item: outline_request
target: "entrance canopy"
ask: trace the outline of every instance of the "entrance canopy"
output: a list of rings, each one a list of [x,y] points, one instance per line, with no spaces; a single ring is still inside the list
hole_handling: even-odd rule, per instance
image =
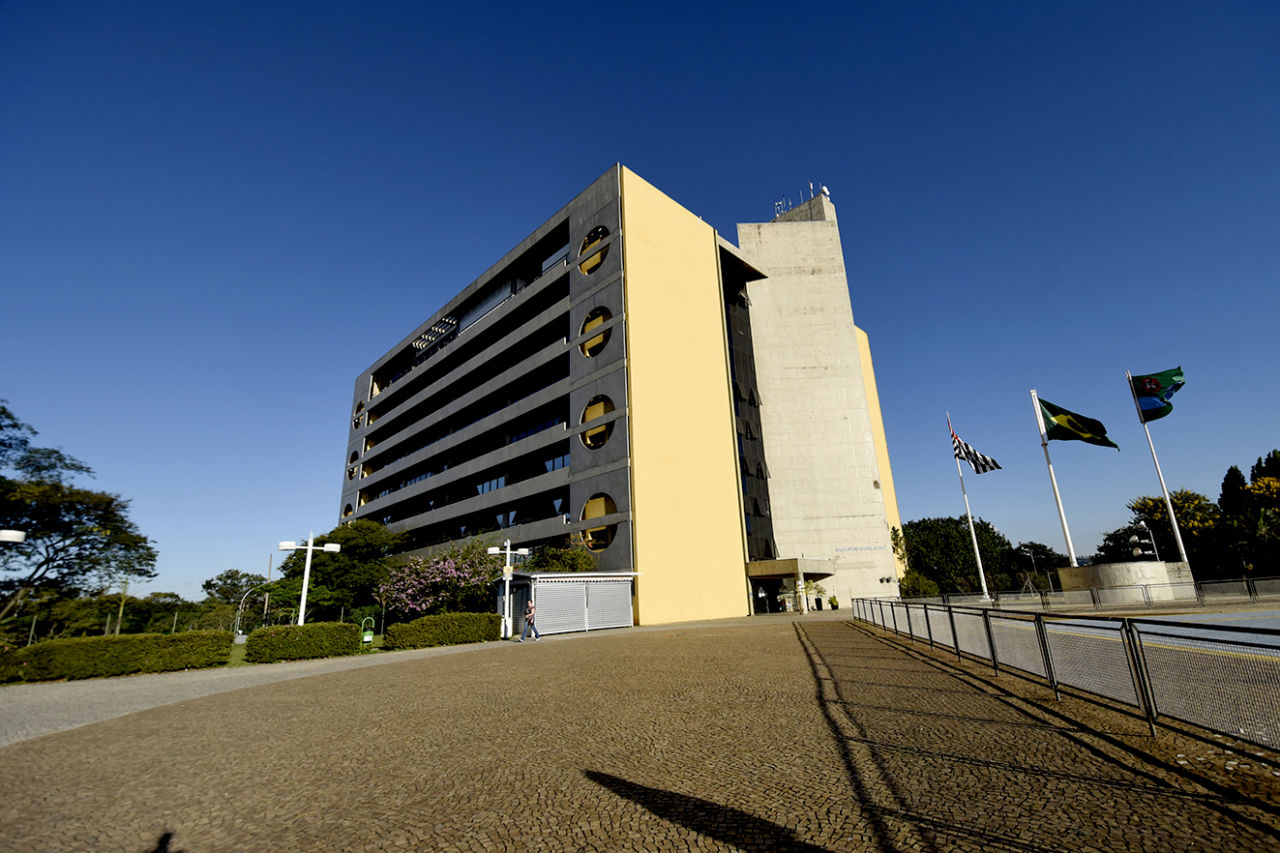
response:
[[[771,560],[754,561],[746,563],[748,579],[756,582],[794,580],[796,592],[794,596],[796,605],[802,614],[808,612],[807,597],[804,592],[806,582],[831,577],[834,573],[833,561],[822,559],[796,558],[784,558]],[[765,596],[764,589],[757,589],[757,595],[761,597]]]
[[[833,560],[806,558],[783,558],[771,560],[753,561],[747,563],[747,576],[753,579],[778,579],[802,577],[806,580],[818,580],[832,576],[834,572]]]

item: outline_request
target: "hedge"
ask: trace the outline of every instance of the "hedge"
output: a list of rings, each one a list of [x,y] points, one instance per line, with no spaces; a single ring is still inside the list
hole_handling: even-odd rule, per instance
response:
[[[391,625],[385,629],[383,648],[392,650],[499,640],[501,617],[494,613],[446,613],[421,617],[410,622]]]
[[[159,672],[224,665],[229,661],[233,640],[233,633],[224,631],[194,631],[175,634],[134,634],[49,640],[24,647],[0,651],[0,682],[75,679],[124,675],[145,672]]]
[[[259,628],[250,633],[246,643],[245,659],[249,662],[260,663],[351,655],[360,652],[360,627],[351,622],[329,623],[271,626]]]

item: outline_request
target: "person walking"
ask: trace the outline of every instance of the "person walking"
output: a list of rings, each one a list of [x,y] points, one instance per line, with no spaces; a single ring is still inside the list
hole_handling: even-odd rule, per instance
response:
[[[533,632],[535,641],[540,641],[540,635],[536,627],[535,622],[536,609],[532,599],[527,602],[524,614],[525,627],[519,642],[523,642],[531,630]]]

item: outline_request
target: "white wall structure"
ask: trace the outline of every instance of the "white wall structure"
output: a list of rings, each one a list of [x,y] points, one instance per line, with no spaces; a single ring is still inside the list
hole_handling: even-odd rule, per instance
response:
[[[890,526],[900,526],[867,342],[854,322],[836,213],[831,200],[822,194],[768,223],[738,224],[739,248],[767,277],[748,286],[765,456],[768,468],[771,516],[778,557],[833,560],[834,573],[821,584],[841,599],[896,595],[899,570],[890,546]]]
[[[1149,560],[1057,568],[1057,572],[1064,592],[1091,588],[1104,589],[1133,587],[1127,591],[1128,599],[1141,604],[1145,599],[1141,586],[1149,586],[1146,594],[1153,602],[1195,597],[1194,580],[1187,563]],[[1108,596],[1108,601],[1113,604],[1122,593],[1117,591]]]

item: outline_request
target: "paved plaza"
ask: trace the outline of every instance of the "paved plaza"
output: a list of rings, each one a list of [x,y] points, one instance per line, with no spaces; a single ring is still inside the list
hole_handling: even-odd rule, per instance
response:
[[[1187,729],[1161,729],[1157,737],[1132,713],[1064,694],[1058,702],[1047,687],[891,637],[824,612],[808,617],[776,615],[695,625],[549,637],[538,643],[494,643],[445,654],[378,654],[379,665],[328,671],[187,699],[0,747],[6,794],[0,806],[0,849],[22,851],[499,851],[512,850],[1087,851],[1274,850],[1280,848],[1280,757]],[[81,684],[46,685],[39,695],[86,688]]]

